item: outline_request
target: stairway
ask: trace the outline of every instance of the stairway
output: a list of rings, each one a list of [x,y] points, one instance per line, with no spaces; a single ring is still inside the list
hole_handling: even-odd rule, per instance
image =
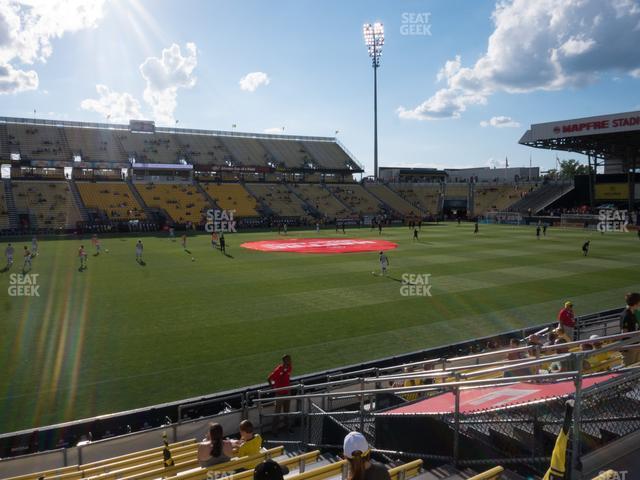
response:
[[[286,182],[284,185],[288,190],[291,193],[304,205],[306,211],[310,213],[313,217],[319,219],[323,218],[323,214],[318,210],[303,199],[296,191],[296,189]]]
[[[209,194],[206,189],[201,186],[199,182],[195,181],[193,182],[199,192],[204,195],[204,196],[210,204],[214,210],[222,210],[219,206],[215,201]]]
[[[19,224],[17,210],[13,193],[12,189],[11,180],[5,178],[4,183],[5,197],[10,225],[11,229],[19,229]]]
[[[136,187],[132,182],[130,177],[127,178],[127,183],[134,197],[139,204],[143,209],[145,213],[147,220],[152,221],[156,219],[156,215],[154,211],[150,208],[147,205],[138,191]]]
[[[68,180],[67,182],[71,193],[73,198],[80,213],[83,222],[90,222],[90,217],[86,206],[83,201],[79,191],[76,184],[74,180]]]
[[[254,191],[252,191],[249,183],[244,183],[243,186],[247,192],[251,194],[255,199],[260,208],[260,214],[267,216],[274,216],[275,212],[264,202],[256,195]]]
[[[566,194],[574,189],[574,183],[549,183],[541,186],[513,204],[510,208],[511,211],[526,213],[531,209],[532,214],[536,214],[556,201]]]
[[[325,183],[320,183],[321,187],[328,191],[330,195],[334,197],[346,210],[353,213],[353,212],[350,206],[345,203],[328,188]]]
[[[366,191],[378,201],[383,207],[387,214],[394,213],[398,215],[402,216],[402,213],[397,211],[388,204],[381,198],[374,193],[373,191],[366,188],[366,183],[363,182],[362,187],[363,185],[364,190]]]

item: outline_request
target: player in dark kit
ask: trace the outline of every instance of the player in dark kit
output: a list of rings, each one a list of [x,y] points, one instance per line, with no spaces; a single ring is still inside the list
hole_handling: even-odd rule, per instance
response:
[[[474,224],[474,234],[480,233],[479,232],[479,225],[477,219]]]
[[[541,229],[540,225],[539,224],[536,228],[536,236],[538,240],[540,239]]]
[[[219,238],[220,250],[223,254],[226,254],[226,241],[223,233],[221,233]]]
[[[587,241],[583,244],[582,249],[583,255],[586,256],[588,255],[590,247],[590,241]]]
[[[413,241],[419,241],[418,234],[418,230],[415,226],[413,232]]]
[[[382,220],[379,220],[378,225],[378,227],[379,235],[383,234],[382,233]]]
[[[543,236],[546,236],[547,226],[547,224],[544,224],[542,228],[543,228]]]

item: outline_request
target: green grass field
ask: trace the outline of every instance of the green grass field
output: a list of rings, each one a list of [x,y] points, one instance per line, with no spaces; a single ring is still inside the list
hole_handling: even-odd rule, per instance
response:
[[[41,240],[39,257],[34,260],[33,273],[38,273],[39,297],[9,297],[10,272],[0,274],[0,432],[103,414],[262,382],[284,352],[292,353],[295,375],[443,344],[553,320],[564,299],[573,299],[577,315],[621,305],[626,291],[639,289],[640,242],[634,234],[601,234],[550,228],[547,237],[536,241],[533,227],[480,226],[480,234],[474,237],[472,224],[423,226],[420,243],[413,243],[408,228],[385,229],[381,238],[399,242],[399,249],[389,252],[391,277],[399,279],[403,273],[431,273],[432,297],[402,297],[399,281],[370,274],[379,267],[376,253],[317,255],[257,252],[238,248],[245,241],[276,238],[274,233],[243,233],[228,236],[230,259],[211,249],[207,235],[191,237],[188,246],[196,260],[167,238],[144,238],[146,267],[134,263],[135,237],[102,239],[109,253],[89,258],[88,271],[79,272],[76,254],[81,240]],[[347,230],[347,236],[379,238],[367,228]],[[593,237],[591,256],[584,258],[579,247],[587,236]],[[290,237],[316,237],[315,231],[290,232]],[[12,272],[19,272],[23,260],[19,258]],[[335,237],[333,229],[318,236]],[[82,241],[93,254],[88,237]],[[16,252],[27,242],[16,242]]]

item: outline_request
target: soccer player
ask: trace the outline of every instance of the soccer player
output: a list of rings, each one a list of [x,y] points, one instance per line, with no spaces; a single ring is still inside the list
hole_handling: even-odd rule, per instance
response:
[[[474,224],[474,234],[478,234],[479,232],[479,225],[477,219]]]
[[[31,270],[32,264],[32,256],[27,246],[24,246],[23,257],[24,257],[23,268],[23,273],[24,273]],[[29,270],[27,270],[27,265],[29,268]]]
[[[211,235],[211,240],[212,248],[217,249],[218,247],[218,236],[217,232],[213,231]]]
[[[413,234],[413,241],[419,241],[418,236],[418,228],[416,227],[414,227]]]
[[[8,270],[12,267],[14,259],[14,248],[10,242],[5,249],[5,255],[7,263],[6,266],[6,270]]]
[[[380,265],[381,269],[381,273],[384,277],[386,275],[387,269],[389,266],[389,260],[387,256],[385,255],[383,251],[380,251],[379,258]]]
[[[540,225],[538,224],[536,228],[536,236],[538,240],[540,239],[541,229]]]
[[[319,222],[316,222],[316,233],[319,234],[320,232],[320,226]]]
[[[87,267],[87,254],[85,250],[84,245],[81,245],[78,252],[78,255],[80,263],[80,270],[85,270]]]
[[[383,234],[382,233],[382,221],[381,218],[378,222],[378,227],[379,235]]]
[[[342,224],[342,232],[343,234],[347,233],[345,231],[345,223],[347,223],[343,221]]]
[[[283,229],[284,235],[287,235],[287,223],[284,223],[283,225]]]
[[[183,234],[181,238],[181,241],[183,249],[186,250],[187,246],[187,235],[185,234]]]
[[[32,257],[34,257],[38,255],[38,242],[36,236],[34,236],[32,237],[31,248],[31,253]]]
[[[97,257],[100,253],[101,249],[100,241],[97,236],[97,234],[94,234],[92,237],[92,244],[94,247],[96,252],[95,254]]]
[[[546,222],[545,224],[543,224],[542,230],[543,232],[543,236],[547,237],[546,236],[547,226]]]
[[[171,241],[175,242],[175,231],[174,227],[170,227],[169,229],[169,233]]]
[[[587,241],[583,244],[582,249],[583,255],[586,256],[588,255],[590,247],[590,241]]]
[[[221,253],[226,254],[226,243],[224,235],[224,233],[221,233],[219,240]]]
[[[136,255],[136,262],[138,263],[142,263],[143,247],[142,241],[140,240],[139,239],[135,247]]]

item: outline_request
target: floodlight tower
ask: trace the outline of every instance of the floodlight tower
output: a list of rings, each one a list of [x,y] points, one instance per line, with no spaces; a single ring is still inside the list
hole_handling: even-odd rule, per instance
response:
[[[368,53],[372,60],[372,65],[374,73],[374,179],[378,179],[378,150],[377,127],[377,70],[380,65],[380,58],[382,55],[382,49],[384,42],[384,28],[382,23],[377,22],[373,24],[364,24],[363,27],[364,40],[368,50]]]

